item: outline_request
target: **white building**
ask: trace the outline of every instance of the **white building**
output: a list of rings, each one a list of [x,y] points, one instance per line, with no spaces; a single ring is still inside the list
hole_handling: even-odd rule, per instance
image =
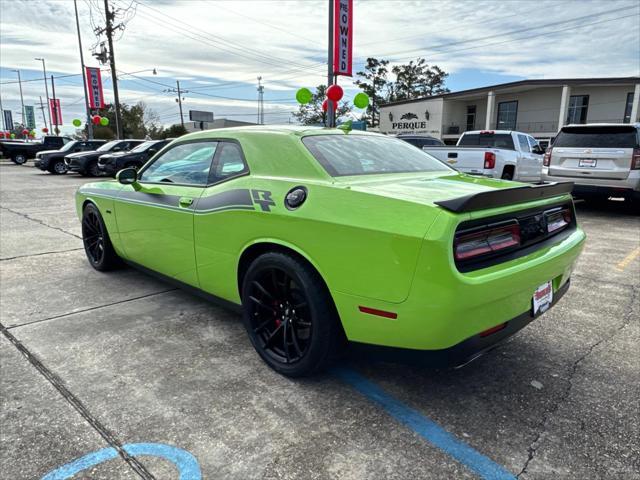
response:
[[[454,144],[462,132],[469,130],[511,129],[528,133],[542,141],[553,138],[561,126],[568,124],[609,122],[626,123],[639,121],[640,77],[623,77],[618,78],[563,79],[551,80],[544,79],[520,81],[422,98],[388,103],[380,107],[380,132],[389,134],[410,133],[424,133],[441,139],[448,144]]]

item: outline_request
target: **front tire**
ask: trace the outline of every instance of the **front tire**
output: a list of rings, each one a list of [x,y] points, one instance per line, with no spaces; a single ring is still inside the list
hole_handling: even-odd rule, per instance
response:
[[[101,173],[98,167],[97,161],[90,163],[86,166],[84,172],[83,170],[83,175],[86,176],[98,177]]]
[[[26,155],[22,154],[17,154],[13,156],[12,161],[17,164],[20,165],[22,165],[26,163],[27,162],[27,158]]]
[[[244,314],[244,323],[253,346],[264,361],[277,372],[290,377],[308,376],[326,368],[334,358],[344,337],[336,310],[326,286],[319,275],[311,266],[297,258],[285,253],[271,252],[262,255],[252,262],[244,278],[242,288],[242,299]]]
[[[112,246],[107,230],[101,215],[97,207],[94,204],[90,203],[84,208],[82,220],[82,234],[84,247],[87,258],[92,267],[99,271],[105,271],[112,270],[120,264],[120,260]]]
[[[50,173],[57,175],[66,174],[68,170],[63,160],[57,160],[51,165],[49,169]]]

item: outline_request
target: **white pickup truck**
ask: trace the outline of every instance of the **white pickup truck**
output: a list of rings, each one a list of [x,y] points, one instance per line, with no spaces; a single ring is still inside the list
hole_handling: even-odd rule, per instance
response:
[[[422,147],[424,151],[460,171],[465,173],[490,177],[529,182],[537,182],[541,180],[541,175],[544,151],[533,137],[525,133],[505,130],[490,131],[469,131],[463,133],[455,147],[445,146],[438,147],[430,146]]]

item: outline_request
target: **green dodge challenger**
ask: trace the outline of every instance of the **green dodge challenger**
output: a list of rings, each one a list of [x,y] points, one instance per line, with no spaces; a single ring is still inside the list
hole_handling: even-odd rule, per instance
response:
[[[372,133],[320,128],[260,126],[206,131],[187,135],[167,145],[141,168],[120,170],[116,180],[91,183],[79,188],[76,199],[88,261],[96,270],[110,270],[122,260],[232,306],[241,307],[250,340],[263,360],[278,372],[291,376],[308,375],[327,366],[346,342],[430,361],[436,364],[461,365],[488,350],[542,314],[568,290],[571,272],[586,238],[577,224],[569,184],[553,183],[530,185],[461,174],[404,141]]]

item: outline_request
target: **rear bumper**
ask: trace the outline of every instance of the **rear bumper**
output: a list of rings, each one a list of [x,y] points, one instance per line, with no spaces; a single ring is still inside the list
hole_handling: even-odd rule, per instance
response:
[[[366,356],[376,360],[381,360],[437,368],[460,367],[476,359],[504,343],[511,337],[534,320],[544,314],[539,311],[536,315],[530,310],[507,321],[504,328],[488,335],[476,334],[451,347],[439,350],[420,350],[364,344],[356,342],[352,344],[354,352],[361,356]],[[569,279],[555,292],[551,306],[555,305],[564,295],[569,290],[570,280]]]
[[[574,192],[590,193],[627,192],[640,192],[640,170],[630,170],[626,179],[616,179],[592,178],[580,176],[576,172],[575,176],[568,176],[550,175],[548,167],[544,167],[542,171],[542,176],[545,181],[563,182],[570,181],[574,183]]]

